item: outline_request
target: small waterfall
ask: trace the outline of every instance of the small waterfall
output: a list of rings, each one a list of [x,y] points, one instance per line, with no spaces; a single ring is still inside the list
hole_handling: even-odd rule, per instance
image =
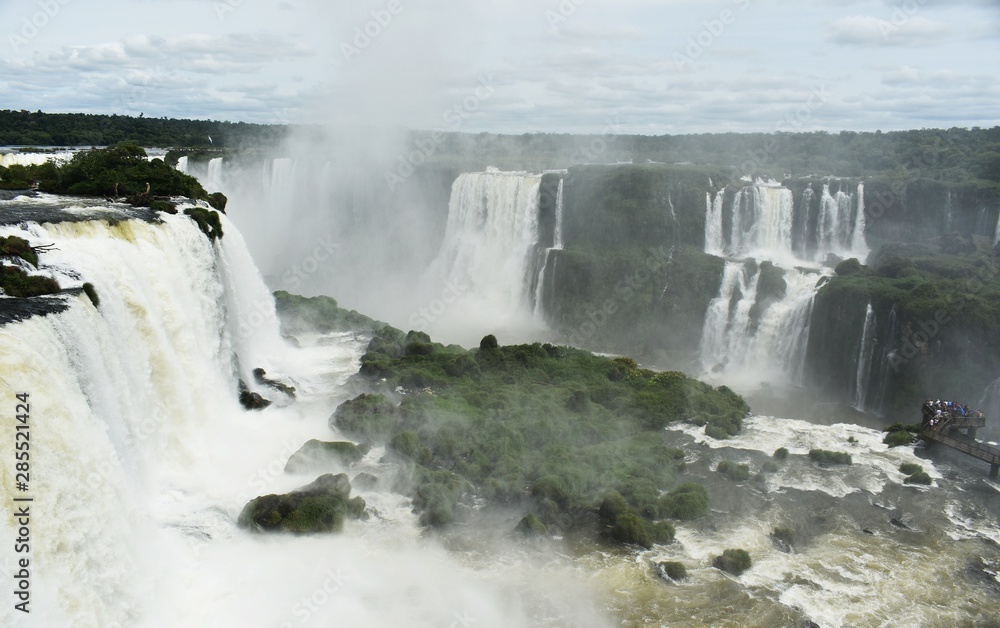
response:
[[[553,251],[563,250],[564,246],[563,233],[564,207],[563,209],[564,179],[560,178],[557,189],[555,213],[555,221],[553,237],[553,246],[545,250],[543,260],[537,277],[534,298],[534,315],[540,320],[544,321],[544,292],[546,284],[546,279]]]
[[[864,411],[868,385],[874,352],[875,341],[876,319],[872,304],[868,303],[860,342],[855,367],[856,372],[854,386],[852,406],[859,411]]]
[[[715,193],[714,200],[711,193],[706,192],[706,218],[705,241],[705,252],[714,255],[723,256],[725,247],[723,229],[723,207],[725,190],[721,190]]]
[[[741,189],[735,194],[731,208],[732,226],[729,244],[723,247],[726,255],[735,257],[759,254],[764,251],[768,255],[792,255],[792,227],[794,215],[794,203],[791,191],[775,184],[758,183]],[[712,227],[706,226],[706,231],[712,230],[713,246],[717,246],[721,238],[721,210],[719,218],[715,216],[715,203],[709,208],[712,215]]]
[[[991,425],[997,425],[997,416],[1000,416],[1000,377],[986,387],[978,403],[977,409],[981,409],[986,414],[987,418]]]
[[[744,270],[744,263],[727,261],[724,267],[722,280],[718,296],[711,301],[706,313],[702,336],[700,353],[701,357],[702,368],[708,371],[725,362],[728,356],[729,334],[732,315],[732,303],[735,290],[746,285]]]
[[[207,180],[204,185],[209,192],[221,191],[223,187],[223,158],[220,157],[211,159],[208,164],[207,175]]]
[[[884,329],[877,333],[875,354],[879,359],[873,360],[873,364],[878,363],[877,382],[874,401],[866,406],[867,411],[882,415],[885,402],[885,394],[890,374],[893,370],[893,361],[897,352],[893,345],[899,333],[899,325],[897,312],[895,304],[890,310],[889,319]]]
[[[188,167],[189,157],[185,155],[178,158],[178,161],[175,167],[180,173],[188,174]]]
[[[812,187],[807,186],[803,191],[800,202],[801,212],[798,222],[798,229],[795,235],[795,252],[797,257],[801,259],[808,259],[810,247],[810,225],[811,209],[815,193]]]
[[[870,251],[867,242],[865,234],[866,224],[866,219],[864,199],[864,183],[859,183],[857,187],[857,206],[855,216],[853,233],[851,239],[851,248],[852,256],[857,258],[864,264]]]

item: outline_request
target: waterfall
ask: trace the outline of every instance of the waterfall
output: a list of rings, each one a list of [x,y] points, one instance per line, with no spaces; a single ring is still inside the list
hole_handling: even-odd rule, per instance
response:
[[[855,377],[852,406],[859,411],[864,411],[870,374],[874,352],[876,321],[875,314],[870,301],[866,309],[866,313],[855,366]]]
[[[564,179],[560,178],[557,189],[556,209],[555,216],[554,238],[553,249],[558,250],[563,250],[564,246],[563,223],[564,225]]]
[[[563,233],[563,211],[564,179],[560,178],[557,189],[553,238],[553,246],[544,250],[543,259],[535,284],[534,305],[534,314],[539,321],[544,321],[544,292],[546,284],[546,279],[553,251],[563,250],[564,246]]]
[[[994,240],[994,246],[1000,243],[1000,213],[998,213],[998,219],[997,224],[995,229]]]
[[[223,216],[226,242],[212,244],[186,215],[163,215],[159,224],[127,219],[113,224],[98,220],[0,227],[1,233],[57,245],[42,255],[43,269],[58,276],[64,287],[91,281],[101,301],[96,308],[85,295],[67,296],[68,310],[0,327],[0,396],[11,400],[16,393],[29,393],[33,420],[32,487],[42,513],[32,520],[33,616],[42,625],[134,625],[160,613],[164,570],[179,577],[178,555],[193,540],[218,534],[216,519],[227,516],[211,504],[239,507],[223,486],[223,478],[248,474],[259,462],[242,459],[242,437],[229,429],[248,420],[236,400],[235,350],[248,349],[239,361],[280,372],[285,363],[272,309],[257,302],[266,291],[235,228]],[[256,332],[238,339],[239,320],[244,313]],[[14,538],[10,517],[3,517],[0,526],[6,538]],[[13,416],[6,412],[0,420],[5,431],[13,433]],[[0,613],[0,624],[13,625],[7,604]],[[261,343],[250,352],[249,342]]]
[[[720,256],[724,254],[723,215],[723,207],[725,190],[717,191],[713,200],[711,193],[706,192],[706,220],[705,243],[705,252],[714,255]]]
[[[180,173],[188,174],[189,157],[185,155],[178,158],[178,161],[175,167]]]
[[[57,164],[62,164],[70,161],[75,153],[72,151],[60,151],[58,152],[30,153],[23,153],[17,152],[0,154],[0,167],[41,165],[51,161]]]
[[[839,190],[835,194],[831,193],[829,184],[823,184],[819,216],[817,224],[817,235],[818,249],[816,259],[821,260],[831,253],[841,257],[857,257],[863,262],[869,252],[864,233],[866,223],[864,213],[863,184],[857,185],[857,203],[851,195]]]
[[[482,328],[520,326],[533,317],[538,268],[545,261],[540,249],[538,231],[541,175],[491,170],[486,172],[461,174],[453,184],[445,235],[441,248],[428,273],[428,278],[443,290],[449,287],[459,294],[460,308],[448,308],[435,316],[435,322],[448,321],[448,326],[478,324],[480,336]]]
[[[208,164],[207,175],[207,180],[204,185],[209,192],[221,191],[223,187],[223,158],[220,157],[211,159]]]
[[[735,195],[731,207],[732,227],[729,242],[722,247],[721,207],[715,208],[723,192],[718,193],[716,200],[709,208],[712,221],[706,221],[706,248],[710,242],[714,250],[722,249],[727,256],[738,256],[755,255],[765,251],[768,255],[792,255],[792,227],[794,215],[793,197],[790,190],[770,183],[759,183],[740,189]]]
[[[701,360],[703,369],[708,371],[723,365],[734,355],[733,350],[735,346],[749,338],[749,310],[753,303],[746,294],[755,292],[757,275],[748,278],[744,263],[727,261],[725,266],[718,296],[711,301],[706,314],[701,343]],[[734,298],[738,300],[734,305]]]

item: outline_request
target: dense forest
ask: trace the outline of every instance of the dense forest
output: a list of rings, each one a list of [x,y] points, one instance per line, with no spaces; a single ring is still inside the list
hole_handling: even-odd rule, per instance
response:
[[[165,147],[182,146],[189,147],[212,146],[228,147],[262,145],[281,140],[287,131],[286,127],[217,121],[135,117],[118,115],[76,114],[48,114],[39,112],[0,110],[0,146],[54,146],[77,147],[106,146],[127,141],[147,147]]]
[[[664,136],[624,135],[611,125],[603,135],[538,134],[508,135],[412,131],[404,141],[422,154],[419,161],[464,170],[484,170],[488,165],[506,169],[558,169],[573,165],[630,162],[686,163],[732,168],[734,173],[772,176],[779,179],[786,175],[810,175],[852,177],[875,176],[899,180],[928,179],[988,187],[1000,187],[1000,127],[965,129],[961,128],[876,132],[729,133]],[[149,147],[220,147],[237,148],[266,147],[270,149],[298,127],[212,121],[83,114],[49,114],[38,112],[0,110],[0,146],[104,146],[126,141]],[[324,142],[324,133],[304,133],[316,142]]]

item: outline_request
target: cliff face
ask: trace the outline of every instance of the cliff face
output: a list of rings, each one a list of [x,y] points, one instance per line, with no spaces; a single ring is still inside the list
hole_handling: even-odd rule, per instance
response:
[[[690,364],[696,352],[708,303],[718,292],[724,261],[704,253],[705,195],[715,191],[710,182],[727,180],[727,173],[720,169],[651,165],[634,166],[585,166],[570,169],[564,178],[563,204],[565,250],[555,251],[547,269],[542,304],[549,324],[567,341],[582,346],[664,361],[679,365]],[[543,182],[542,212],[545,226],[546,199],[557,182]]]

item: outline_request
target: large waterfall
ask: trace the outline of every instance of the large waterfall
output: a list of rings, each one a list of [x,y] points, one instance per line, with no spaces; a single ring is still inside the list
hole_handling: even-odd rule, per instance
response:
[[[438,626],[470,621],[482,626],[530,625],[549,612],[575,625],[607,625],[569,560],[498,562],[488,551],[460,561],[430,540],[423,540],[408,498],[390,491],[360,491],[373,510],[372,520],[348,526],[340,536],[259,538],[235,527],[236,517],[247,500],[258,495],[287,492],[316,478],[283,472],[287,458],[309,439],[338,440],[327,423],[331,411],[348,396],[347,379],[357,371],[365,340],[348,333],[300,338],[301,348],[290,348],[279,338],[273,303],[235,226],[223,216],[224,238],[212,244],[186,215],[164,215],[152,223],[90,206],[84,222],[28,222],[0,227],[0,235],[16,235],[36,244],[56,245],[40,257],[41,271],[58,277],[64,288],[92,282],[100,299],[97,307],[82,293],[65,293],[65,310],[0,326],[0,396],[9,406],[0,415],[0,427],[9,435],[15,433],[14,395],[30,395],[31,483],[27,496],[32,496],[30,617],[14,610],[11,595],[0,609],[0,625],[93,627],[395,625]],[[291,378],[298,390],[298,401],[280,400],[262,412],[246,412],[237,402],[237,379],[253,366]],[[9,491],[14,487],[14,455],[0,457],[1,535],[9,541],[19,534]],[[382,462],[382,447],[352,469],[390,478],[394,465]],[[18,567],[13,541],[0,547],[0,573],[10,587]],[[74,201],[43,197],[37,204],[73,206]]]
[[[728,258],[718,296],[711,302],[704,323],[700,352],[701,365],[706,373],[749,386],[762,382],[785,381],[801,384],[813,301],[820,278],[831,270],[818,264],[829,256],[866,258],[868,251],[864,230],[863,186],[859,185],[853,195],[840,190],[831,193],[830,184],[823,184],[818,200],[812,187],[807,185],[797,205],[791,190],[775,182],[758,181],[733,191],[724,189],[706,196],[705,252]],[[770,274],[771,290],[759,296],[758,285],[764,272]],[[775,281],[783,282],[783,287],[774,288]]]
[[[431,265],[426,280],[441,291],[441,297],[432,302],[412,319],[430,329],[440,328],[459,329],[472,323],[482,329],[500,330],[527,337],[531,331],[540,329],[541,323],[534,315],[537,288],[548,256],[539,243],[539,218],[541,175],[521,172],[491,171],[461,174],[453,184],[444,239],[437,257]],[[480,332],[471,330],[466,342],[475,341]]]

